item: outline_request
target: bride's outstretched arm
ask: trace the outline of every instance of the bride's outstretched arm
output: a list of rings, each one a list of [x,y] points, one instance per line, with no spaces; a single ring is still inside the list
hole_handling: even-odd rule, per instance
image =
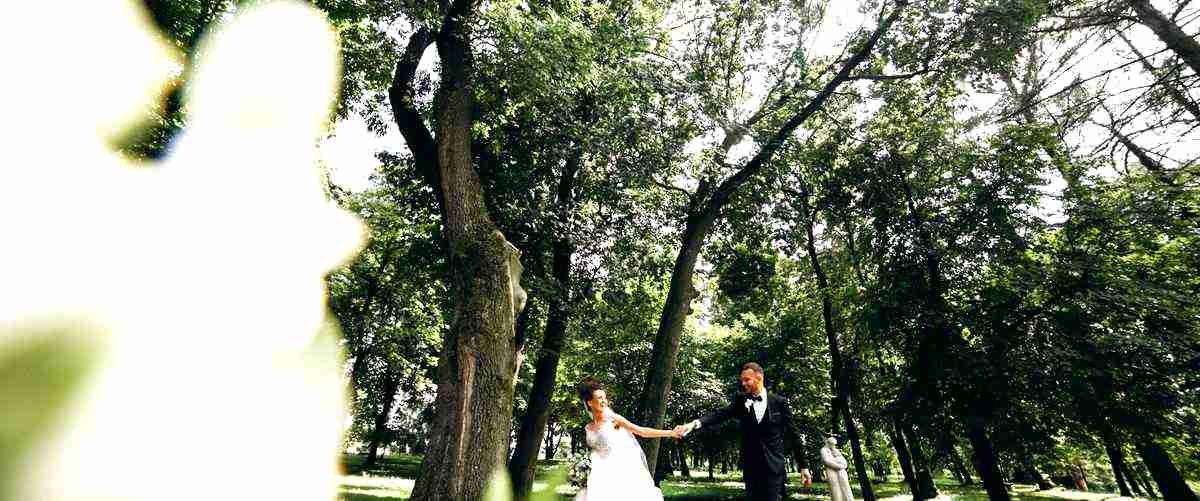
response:
[[[671,430],[664,430],[642,427],[632,423],[623,417],[614,413],[613,417],[618,426],[626,428],[635,435],[645,438],[680,438],[680,435]]]

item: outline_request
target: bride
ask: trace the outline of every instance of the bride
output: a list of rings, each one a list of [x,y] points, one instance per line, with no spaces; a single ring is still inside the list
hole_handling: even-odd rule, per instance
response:
[[[663,501],[663,495],[655,485],[648,469],[645,457],[635,435],[646,438],[682,437],[673,431],[646,428],[635,425],[609,408],[606,392],[601,384],[589,377],[578,385],[579,395],[593,418],[586,428],[586,442],[591,450],[591,470],[585,487],[575,496],[575,501]]]

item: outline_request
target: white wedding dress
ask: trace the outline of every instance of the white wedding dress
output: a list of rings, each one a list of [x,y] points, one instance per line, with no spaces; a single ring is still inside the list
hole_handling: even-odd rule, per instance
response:
[[[631,432],[624,428],[616,428],[612,411],[606,408],[603,420],[594,432],[589,425],[586,431],[586,441],[591,451],[591,468],[586,485],[575,497],[575,501],[663,501],[663,496],[659,488],[655,487],[645,457],[637,440]]]

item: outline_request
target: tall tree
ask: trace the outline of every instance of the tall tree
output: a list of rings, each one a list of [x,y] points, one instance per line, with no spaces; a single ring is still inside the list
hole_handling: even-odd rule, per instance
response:
[[[348,438],[369,442],[367,465],[374,463],[379,448],[389,444],[396,435],[392,430],[393,405],[403,393],[413,401],[435,368],[436,341],[444,329],[446,291],[440,277],[444,274],[443,261],[433,256],[440,254],[437,219],[430,214],[432,199],[417,180],[359,193],[343,193],[339,188],[331,190],[339,205],[358,214],[372,229],[368,242],[356,260],[327,278],[330,309],[343,326],[350,363],[350,395],[355,424]],[[387,171],[411,169],[411,163],[405,159],[389,159]]]
[[[815,227],[821,223],[822,201],[814,201],[814,192],[812,179],[820,177],[836,159],[836,145],[827,143],[816,147],[809,155],[803,156],[797,161],[809,165],[795,169],[797,173],[796,189],[785,188],[800,219],[801,235],[810,265],[816,277],[821,300],[822,321],[827,340],[831,362],[830,377],[833,398],[831,409],[831,430],[844,429],[850,440],[855,471],[864,500],[875,501],[875,496],[867,470],[859,430],[851,411],[850,400],[851,389],[850,368],[843,358],[842,342],[835,326],[832,288],[829,278],[818,254]],[[832,227],[827,218],[824,222],[826,228]],[[837,142],[837,138],[829,138],[830,142]]]
[[[472,153],[472,120],[474,55],[470,40],[478,17],[479,2],[459,0],[438,6],[434,23],[417,27],[398,61],[390,95],[393,115],[415,159],[421,176],[437,196],[449,255],[450,283],[455,307],[454,320],[444,339],[438,373],[438,389],[429,447],[413,491],[412,500],[480,499],[491,476],[504,464],[512,412],[513,384],[518,363],[514,320],[524,305],[524,294],[518,283],[520,276],[519,252],[500,234],[489,214]],[[434,114],[436,138],[416,109],[414,79],[420,58],[430,44],[436,44],[442,67]]]
[[[781,81],[776,87],[781,93],[768,101],[758,112],[741,122],[724,122],[725,138],[711,162],[723,168],[701,178],[695,191],[685,191],[686,203],[682,216],[680,241],[667,296],[654,340],[654,347],[641,396],[638,416],[647,426],[662,427],[677,361],[679,347],[685,319],[691,313],[691,302],[699,296],[693,282],[693,275],[705,240],[724,211],[747,182],[758,176],[796,129],[824,106],[826,102],[843,84],[856,78],[855,70],[866,61],[880,40],[909,5],[907,0],[900,0],[886,7],[876,30],[855,46],[851,55],[825,83],[813,97],[795,110],[802,85]],[[719,171],[730,171],[729,150],[742,140],[759,121],[779,114],[783,109],[784,116],[761,135],[765,140],[753,156],[729,175]],[[648,440],[644,444],[650,468],[654,470],[659,444],[658,440]],[[737,12],[720,15],[733,15],[740,23],[752,16],[753,3],[746,7],[731,6]],[[753,15],[764,16],[762,11]]]

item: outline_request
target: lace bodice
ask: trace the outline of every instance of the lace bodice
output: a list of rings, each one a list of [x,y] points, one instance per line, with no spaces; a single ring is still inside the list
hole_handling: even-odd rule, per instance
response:
[[[606,456],[611,452],[614,433],[620,431],[614,428],[614,420],[609,412],[605,412],[604,417],[594,431],[590,424],[586,430],[586,434],[585,439],[588,446],[597,454],[601,456]]]

